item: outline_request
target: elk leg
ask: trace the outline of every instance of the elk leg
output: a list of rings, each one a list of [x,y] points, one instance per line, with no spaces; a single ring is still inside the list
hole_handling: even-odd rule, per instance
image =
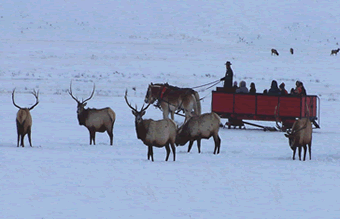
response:
[[[193,143],[193,141],[190,141],[188,148],[188,151],[187,152],[189,153],[192,147]]]
[[[19,147],[20,138],[20,134],[18,133],[17,137],[18,135],[17,140],[17,147]]]
[[[151,146],[149,146],[149,150],[152,162],[154,162],[153,153],[153,147]]]
[[[198,153],[201,153],[201,139],[198,139],[197,142]]]
[[[93,131],[93,138],[92,136],[93,140],[93,144],[96,145],[95,141],[96,133],[97,132]]]
[[[28,133],[28,138],[30,146],[32,147],[31,138],[31,128],[29,128]]]
[[[293,150],[293,160],[295,160],[296,148],[295,146],[292,150]]]
[[[168,142],[165,146],[166,152],[166,157],[165,161],[168,161],[169,156],[170,152],[170,149],[169,144]]]
[[[311,159],[311,143],[308,144],[309,155],[310,161]]]
[[[171,143],[171,147],[173,155],[173,161],[175,161],[176,153],[176,148],[174,143]]]
[[[95,146],[95,132],[91,129],[89,129],[90,139],[90,145],[92,145],[92,139]]]
[[[110,131],[108,130],[107,132],[110,138],[110,145],[113,145],[113,135],[112,130]]]
[[[23,148],[24,146],[24,136],[26,135],[22,134],[21,135],[21,144],[20,144]]]
[[[300,162],[301,160],[301,153],[302,147],[300,146],[298,147],[299,157]]]
[[[304,154],[303,161],[305,161],[307,149],[307,146],[305,145],[303,145],[304,150]]]
[[[218,155],[220,152],[220,148],[221,140],[219,136],[217,135],[215,135],[213,136],[215,144],[214,154],[216,154],[216,151]]]

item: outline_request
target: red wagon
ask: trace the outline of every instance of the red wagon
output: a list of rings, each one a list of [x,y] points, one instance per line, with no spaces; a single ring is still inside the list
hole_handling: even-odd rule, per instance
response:
[[[262,94],[242,94],[230,92],[226,92],[221,88],[217,88],[217,90],[212,92],[212,104],[211,102],[212,111],[218,114],[222,118],[227,118],[228,122],[225,123],[229,128],[232,126],[242,126],[246,124],[257,126],[263,128],[263,126],[248,122],[243,121],[245,120],[270,121],[280,121],[285,129],[290,129],[296,119],[305,117],[309,114],[310,119],[316,128],[320,128],[320,100],[316,95],[298,96],[287,95],[281,96]]]

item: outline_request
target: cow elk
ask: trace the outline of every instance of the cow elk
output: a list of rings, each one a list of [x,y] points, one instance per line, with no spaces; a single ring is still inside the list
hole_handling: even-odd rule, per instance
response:
[[[271,49],[271,55],[274,55],[279,56],[279,54],[277,50],[275,49]]]
[[[116,117],[115,113],[112,109],[108,107],[100,109],[90,108],[85,108],[87,101],[93,97],[95,90],[95,84],[93,90],[89,98],[82,101],[80,101],[75,97],[73,96],[72,91],[72,81],[70,85],[70,89],[68,92],[73,99],[77,102],[77,114],[79,125],[83,125],[89,130],[90,138],[90,145],[93,143],[95,146],[95,136],[96,132],[107,132],[110,138],[110,145],[114,144],[113,143],[113,128],[115,121]]]
[[[308,113],[307,117],[298,119],[294,122],[292,127],[290,131],[289,128],[286,132],[285,137],[287,137],[289,141],[289,145],[290,147],[293,151],[293,155],[292,159],[295,160],[296,149],[298,148],[299,156],[299,160],[301,160],[301,153],[302,147],[304,148],[304,152],[303,161],[305,161],[307,149],[307,145],[308,145],[309,157],[311,161],[311,157],[312,135],[312,126],[311,122],[309,118],[309,114],[308,107],[307,108]],[[277,127],[281,130],[283,129],[278,124],[277,116],[274,117],[276,117]]]
[[[145,113],[147,108],[152,104],[150,102],[144,109],[144,103],[140,111],[137,110],[137,106],[133,108],[127,99],[127,89],[125,95],[125,100],[128,106],[132,109],[132,113],[135,117],[135,126],[136,130],[137,138],[143,141],[143,142],[148,148],[147,159],[154,161],[153,154],[153,146],[160,148],[165,146],[166,150],[166,157],[165,161],[168,161],[170,150],[169,143],[171,146],[173,157],[173,161],[175,161],[176,151],[175,142],[177,125],[174,121],[168,118],[156,121],[151,119],[144,119],[142,118]]]
[[[197,141],[198,152],[201,153],[201,139],[208,139],[212,136],[214,140],[215,145],[214,154],[219,154],[220,150],[221,139],[218,134],[220,125],[220,117],[216,113],[212,112],[211,113],[207,113],[197,116],[192,117],[178,129],[176,139],[176,145],[185,145],[189,140],[188,152],[190,152],[194,141]]]
[[[339,48],[335,50],[331,50],[331,54],[329,55],[337,55],[337,54],[340,50],[340,48]]]
[[[32,93],[36,99],[36,103],[32,106],[29,108],[23,108],[19,106],[15,103],[14,97],[15,89],[14,89],[12,93],[12,101],[15,107],[19,108],[16,118],[17,134],[17,147],[19,147],[19,141],[21,140],[20,146],[24,147],[24,137],[27,133],[30,146],[32,147],[31,138],[32,118],[30,112],[39,102],[38,95],[39,97],[39,90],[37,93],[34,89]]]

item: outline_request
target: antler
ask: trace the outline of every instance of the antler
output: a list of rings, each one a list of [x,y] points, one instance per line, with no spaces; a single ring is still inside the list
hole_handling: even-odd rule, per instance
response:
[[[90,97],[82,101],[82,103],[84,103],[92,98],[94,94],[95,90],[95,84],[94,84],[92,93],[91,93]]]
[[[16,87],[15,89],[14,87],[12,94],[12,101],[14,105],[14,106],[20,109],[21,109],[23,108],[19,106],[15,103],[14,99],[14,95]]]
[[[71,80],[70,87],[70,88],[68,92],[74,100],[78,103],[80,103],[82,104],[86,102],[92,98],[94,94],[95,90],[95,84],[94,84],[92,93],[91,93],[90,97],[84,100],[81,101],[83,102],[80,102],[77,98],[73,96],[72,91],[72,87],[71,89],[72,83],[72,82]]]
[[[127,98],[127,90],[126,88],[125,96],[124,97],[127,104],[133,111],[137,112],[137,108],[136,110],[137,107],[135,108],[134,109],[128,101]]]
[[[127,104],[133,111],[138,112],[137,107],[137,106],[136,104],[136,108],[133,108],[129,102],[128,103],[127,96],[127,91],[126,89],[125,96],[124,97]],[[144,109],[144,103],[142,107],[142,108],[139,112],[145,111],[151,104],[150,102]]]
[[[72,87],[71,89],[72,83],[72,79],[70,83],[70,88],[68,92],[73,99],[78,103],[80,103],[80,102],[77,98],[73,96],[72,91]]]
[[[33,92],[30,93],[34,95],[36,99],[36,103],[32,106],[28,109],[31,110],[39,103],[38,95],[39,97],[39,90],[37,93],[35,90],[34,88]]]

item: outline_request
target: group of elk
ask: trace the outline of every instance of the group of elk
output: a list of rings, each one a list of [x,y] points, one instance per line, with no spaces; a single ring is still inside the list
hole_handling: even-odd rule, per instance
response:
[[[189,142],[188,151],[189,153],[195,140],[197,142],[198,152],[201,153],[201,139],[208,139],[213,136],[215,144],[214,154],[219,154],[220,150],[221,139],[218,134],[220,125],[220,118],[215,112],[201,114],[200,105],[196,105],[199,98],[197,95],[184,89],[184,94],[180,94],[181,98],[180,103],[177,98],[166,96],[166,89],[163,88],[154,90],[160,90],[161,94],[153,92],[154,85],[150,84],[145,97],[145,102],[149,104],[146,107],[142,106],[141,110],[137,110],[137,107],[132,107],[127,98],[127,89],[124,97],[128,107],[132,109],[132,113],[135,117],[135,127],[137,136],[148,148],[147,156],[148,160],[154,161],[153,154],[153,147],[166,147],[166,162],[170,154],[170,145],[173,155],[174,162],[176,158],[176,149],[175,145],[184,145]],[[95,132],[107,132],[110,138],[110,145],[113,145],[113,128],[116,116],[114,111],[108,107],[101,109],[95,109],[85,108],[87,102],[93,97],[95,90],[95,84],[93,90],[90,96],[84,100],[80,101],[72,94],[72,81],[68,93],[77,103],[77,114],[79,125],[83,125],[89,130],[90,138],[90,145],[95,143]],[[301,151],[303,146],[304,152],[303,161],[306,157],[307,146],[308,144],[309,156],[311,160],[312,125],[309,116],[308,105],[307,110],[308,114],[306,118],[302,118],[295,121],[292,127],[285,135],[289,140],[289,144],[293,152],[293,159],[295,159],[296,150],[298,147],[299,157],[301,161]],[[24,147],[24,137],[27,133],[30,145],[32,147],[31,137],[32,119],[30,112],[39,102],[39,93],[34,90],[31,92],[36,99],[36,103],[29,108],[23,108],[17,105],[14,100],[15,88],[12,93],[12,101],[15,107],[19,108],[16,119],[17,131],[17,147],[21,146]],[[142,119],[147,109],[156,99],[163,112],[167,108],[167,113],[163,113],[163,120]],[[186,113],[184,124],[178,128],[173,119],[173,111],[184,110]],[[277,109],[275,109],[275,116],[277,123],[277,127],[282,130],[278,123]],[[196,98],[182,97],[185,94]],[[172,119],[167,118],[170,111]],[[178,89],[175,93],[179,93]]]
[[[146,107],[142,106],[141,110],[137,110],[137,107],[132,107],[127,98],[127,89],[125,93],[125,100],[128,106],[132,109],[132,113],[135,117],[135,126],[138,139],[142,140],[144,144],[148,147],[147,158],[153,160],[153,147],[165,147],[167,152],[165,161],[167,161],[170,153],[170,145],[173,153],[173,160],[175,161],[176,146],[180,145],[184,145],[189,141],[188,153],[190,151],[194,141],[197,141],[198,152],[201,153],[201,139],[208,139],[213,136],[215,143],[214,155],[219,153],[221,141],[218,135],[220,121],[220,117],[215,112],[201,114],[201,108],[197,92],[187,88],[180,88],[168,85],[169,84],[153,84],[151,83],[148,88],[145,98]],[[144,119],[142,118],[149,106],[157,100],[157,105],[163,112],[163,119],[161,120]],[[185,113],[185,120],[183,125],[179,129],[173,120],[175,111],[179,110],[183,110]],[[171,119],[168,118],[169,113],[171,113]]]

